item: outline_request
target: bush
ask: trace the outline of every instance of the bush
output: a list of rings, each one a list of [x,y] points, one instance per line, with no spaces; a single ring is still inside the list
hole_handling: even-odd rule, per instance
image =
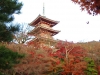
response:
[[[10,69],[16,64],[20,61],[18,60],[24,56],[25,55],[19,54],[17,53],[19,52],[14,52],[4,46],[0,46],[0,69],[1,71],[5,70]],[[3,75],[1,72],[0,75]]]

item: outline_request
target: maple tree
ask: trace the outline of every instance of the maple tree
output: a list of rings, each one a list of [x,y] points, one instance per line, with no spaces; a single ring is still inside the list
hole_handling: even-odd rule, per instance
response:
[[[54,52],[54,56],[56,56],[60,58],[60,60],[64,60],[62,61],[63,63],[63,65],[61,66],[63,70],[62,73],[62,75],[68,75],[66,74],[70,75],[74,74],[75,75],[84,74],[84,70],[86,67],[86,63],[83,61],[85,56],[86,56],[86,53],[84,49],[79,46],[78,46],[73,43],[65,41],[61,41],[59,42],[57,47],[59,47],[57,51],[56,52],[55,54]]]
[[[73,2],[79,4],[81,8],[82,11],[85,10],[90,14],[95,15],[100,14],[100,0],[72,0]]]

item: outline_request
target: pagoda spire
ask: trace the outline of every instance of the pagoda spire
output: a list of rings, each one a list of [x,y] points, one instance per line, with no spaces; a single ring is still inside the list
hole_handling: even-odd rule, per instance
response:
[[[45,16],[45,6],[43,1],[43,16]]]

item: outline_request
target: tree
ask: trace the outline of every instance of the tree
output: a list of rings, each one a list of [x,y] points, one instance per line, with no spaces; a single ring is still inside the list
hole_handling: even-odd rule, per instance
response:
[[[13,66],[19,62],[18,59],[22,58],[24,56],[20,54],[18,52],[14,52],[4,46],[2,46],[2,45],[0,46],[0,73],[1,73],[0,75],[3,73],[3,74],[6,74],[9,69],[12,69]],[[2,72],[2,73],[1,73]]]
[[[16,24],[16,26],[12,26],[8,27],[4,24],[2,22],[0,25],[0,42],[10,42],[13,38],[13,33],[19,30],[19,28]]]
[[[81,47],[71,42],[63,41],[59,41],[56,47],[58,50],[53,53],[53,57],[58,58],[60,61],[55,60],[56,62],[54,65],[53,69],[52,74],[49,75],[73,75],[71,74],[76,75],[84,75],[84,70],[86,67],[86,63],[87,62],[83,61],[86,55],[86,51]]]
[[[12,32],[14,32],[19,29],[18,28],[17,26],[13,26],[9,27],[7,26],[10,22],[14,20],[14,18],[13,14],[19,14],[20,12],[21,7],[22,9],[22,3],[20,2],[17,1],[19,0],[1,0],[0,3],[0,29],[1,27],[0,32],[0,41],[4,41],[9,42],[13,39],[13,35]]]
[[[100,14],[100,0],[72,0],[73,2],[79,4],[81,8],[82,11],[85,10],[90,14],[95,15]]]
[[[98,73],[96,69],[96,67],[94,61],[90,58],[85,58],[85,60],[87,63],[87,67],[85,71],[86,75],[98,75]]]
[[[20,12],[21,6],[22,8],[22,3],[18,2],[18,0],[1,0],[0,3],[0,22],[9,22],[13,21],[14,18],[12,14],[19,14]]]
[[[47,53],[48,49],[44,48],[42,51],[41,49],[37,50],[33,47],[35,46],[25,46],[23,47],[21,46],[21,50],[19,51],[27,52],[24,54],[26,54],[25,58],[18,64],[14,67],[14,72],[19,75],[44,75],[42,74],[48,71],[49,71],[49,67],[52,66],[51,61],[51,56],[50,58],[48,51]],[[19,45],[24,45],[22,44],[17,44]]]
[[[28,35],[29,30],[30,32],[32,28],[33,29],[32,27],[27,24],[23,23],[24,24],[20,24],[20,31],[15,33],[15,35],[13,41],[14,42],[18,43],[19,44],[25,43],[26,42],[31,39],[33,39],[31,38],[33,37]]]

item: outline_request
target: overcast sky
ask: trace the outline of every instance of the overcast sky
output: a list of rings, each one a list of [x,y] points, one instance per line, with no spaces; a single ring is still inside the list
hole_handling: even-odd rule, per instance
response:
[[[19,15],[14,15],[15,17],[15,22],[22,23],[29,23],[35,19],[39,14],[43,15],[43,1],[45,4],[45,16],[48,18],[58,21],[60,21],[60,23],[56,25],[56,26],[52,28],[54,29],[62,31],[61,32],[53,37],[56,39],[58,39],[70,41],[79,42],[90,41],[94,40],[99,41],[100,39],[100,15],[96,16],[92,16],[88,14],[84,11],[85,12],[81,12],[79,5],[74,4],[74,3],[70,1],[72,0],[20,0],[18,1],[22,1],[24,5],[21,11],[22,13]],[[86,23],[89,21],[89,24]]]

